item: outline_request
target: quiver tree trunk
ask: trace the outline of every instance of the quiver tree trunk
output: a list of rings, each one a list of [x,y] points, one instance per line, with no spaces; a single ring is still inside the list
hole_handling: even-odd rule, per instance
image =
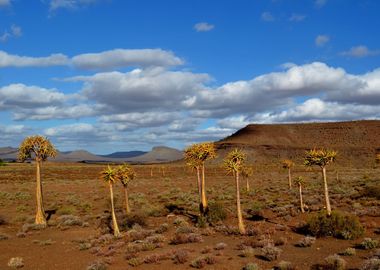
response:
[[[206,215],[208,212],[208,205],[206,196],[205,179],[205,167],[203,162],[201,169],[202,167],[202,174],[201,191],[201,200],[200,211],[202,215]]]
[[[116,237],[120,237],[121,235],[118,225],[115,213],[114,204],[114,202],[113,187],[111,182],[109,183],[110,191],[111,209],[112,221],[114,233],[115,238]]]
[[[129,214],[130,212],[129,200],[128,191],[128,186],[124,186],[125,200],[125,205],[126,213]]]
[[[300,204],[300,208],[302,213],[303,213],[305,212],[304,207],[302,192],[302,184],[299,183],[299,190]]]
[[[41,166],[41,161],[37,160],[36,161],[36,211],[35,224],[43,225],[46,226],[47,224],[43,203],[42,185],[41,180],[41,172],[40,174]]]
[[[199,199],[199,206],[201,213],[202,211],[202,206],[201,208],[202,202],[202,185],[200,171],[200,166],[198,166],[196,167],[197,177],[197,183]]]
[[[322,166],[322,172],[324,184],[324,192],[326,205],[327,215],[330,216],[331,214],[331,207],[329,197],[328,187],[327,182],[326,169],[325,165],[323,168]]]
[[[236,186],[236,200],[237,208],[238,226],[240,234],[244,234],[246,233],[245,228],[243,221],[241,208],[240,197],[240,192],[239,177],[239,173],[238,171],[233,174],[235,174]]]

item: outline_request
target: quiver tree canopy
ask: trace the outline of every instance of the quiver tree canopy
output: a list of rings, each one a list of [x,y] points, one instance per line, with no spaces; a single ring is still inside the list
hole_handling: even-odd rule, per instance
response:
[[[50,157],[54,157],[57,155],[57,151],[53,145],[51,143],[48,138],[42,136],[36,135],[34,136],[30,136],[25,139],[24,140],[19,147],[18,158],[22,162],[26,160],[31,158],[35,158],[38,161],[45,161]]]

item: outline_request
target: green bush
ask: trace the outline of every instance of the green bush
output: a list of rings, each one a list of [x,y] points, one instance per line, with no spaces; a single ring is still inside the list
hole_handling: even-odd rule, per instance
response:
[[[207,214],[207,216],[208,222],[212,224],[220,221],[224,221],[227,217],[227,213],[223,204],[219,202],[214,202],[216,203],[210,203],[209,206],[209,211]]]
[[[0,166],[6,166],[6,164],[1,158],[0,161]]]
[[[329,217],[325,211],[321,211],[310,218],[307,223],[302,229],[303,232],[310,234],[317,237],[332,236],[337,238],[346,239],[356,239],[364,234],[364,229],[357,217],[343,213],[335,211],[331,212],[333,213]]]
[[[369,238],[364,238],[364,239],[357,247],[361,249],[368,250],[377,248],[379,245],[379,241],[375,239]]]

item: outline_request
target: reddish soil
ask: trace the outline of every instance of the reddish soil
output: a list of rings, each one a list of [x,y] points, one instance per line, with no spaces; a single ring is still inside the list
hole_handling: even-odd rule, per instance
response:
[[[169,225],[168,231],[161,234],[166,237],[161,246],[153,250],[137,252],[137,257],[143,259],[152,254],[158,255],[181,249],[189,249],[189,260],[183,264],[175,264],[170,258],[156,263],[138,265],[135,269],[192,269],[190,263],[196,258],[202,255],[201,251],[209,247],[207,254],[217,258],[214,265],[205,265],[205,269],[240,269],[249,262],[257,263],[263,269],[270,269],[283,260],[290,262],[300,270],[309,269],[312,265],[323,262],[324,258],[337,253],[360,242],[366,237],[379,240],[379,235],[374,232],[380,229],[380,199],[360,196],[361,192],[368,186],[379,186],[380,168],[361,169],[329,166],[328,171],[332,208],[358,215],[366,229],[365,236],[355,240],[340,240],[330,237],[318,238],[312,247],[301,248],[294,245],[305,236],[292,231],[295,227],[324,207],[321,179],[319,171],[307,171],[301,166],[294,169],[293,176],[303,175],[306,180],[304,198],[311,211],[302,215],[298,210],[297,189],[289,190],[287,186],[287,173],[276,164],[255,166],[255,173],[249,180],[252,188],[251,192],[242,192],[242,208],[246,211],[252,209],[261,211],[266,220],[258,221],[245,220],[246,225],[252,227],[258,232],[258,236],[225,235],[214,228],[196,228],[189,218],[178,214],[173,217],[163,210],[166,203],[173,203],[182,207],[192,213],[197,213],[197,196],[195,174],[179,164],[159,166],[135,166],[138,176],[130,186],[131,209],[135,213],[142,213],[146,215],[147,224],[143,229],[156,229],[165,222]],[[8,223],[0,225],[0,235],[7,235],[10,239],[0,240],[0,269],[8,269],[7,263],[11,257],[23,257],[25,265],[23,269],[59,270],[70,269],[86,269],[89,264],[100,259],[108,263],[108,269],[132,269],[126,260],[128,241],[127,236],[108,242],[95,245],[88,249],[80,250],[80,242],[87,242],[102,235],[98,225],[100,218],[109,208],[109,189],[99,178],[100,172],[105,167],[98,165],[45,163],[42,172],[45,209],[57,209],[57,213],[53,214],[46,229],[29,231],[23,238],[16,236],[24,224],[33,220],[35,209],[35,169],[34,164],[10,164],[0,168],[0,217]],[[219,166],[208,166],[206,176],[208,198],[210,202],[216,201],[222,204],[229,216],[222,222],[226,225],[236,226],[237,220],[235,216],[235,188],[232,176],[228,176]],[[278,259],[270,262],[260,258],[260,248],[254,249],[254,253],[249,257],[241,257],[238,247],[243,241],[260,238],[275,240],[281,239],[286,242],[278,247],[283,251]],[[192,228],[202,235],[204,242],[175,245],[170,245],[169,242],[178,226],[173,223],[179,216],[187,220]],[[365,259],[371,256],[373,250],[357,250],[355,256],[344,256],[349,269],[359,269]],[[58,219],[64,214],[72,214],[88,222],[88,226],[72,226],[61,228],[57,227]],[[124,213],[122,188],[119,184],[115,186],[116,198],[116,207],[120,224]],[[218,251],[213,249],[216,244],[221,242],[228,244],[224,250]],[[153,168],[153,177],[150,176],[150,168]],[[95,248],[102,250],[94,255]],[[335,179],[338,170],[340,179]]]

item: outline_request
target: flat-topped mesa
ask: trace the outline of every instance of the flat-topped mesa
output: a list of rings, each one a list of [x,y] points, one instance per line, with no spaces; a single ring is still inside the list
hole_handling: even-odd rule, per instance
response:
[[[295,159],[301,162],[305,150],[315,148],[325,148],[337,150],[339,152],[338,161],[339,165],[373,166],[375,154],[380,150],[380,120],[364,120],[362,121],[315,123],[279,124],[251,124],[241,129],[225,139],[216,142],[217,147],[222,156],[227,149],[238,147],[243,148],[249,153],[249,159],[253,159],[259,162],[268,163],[285,158]]]

